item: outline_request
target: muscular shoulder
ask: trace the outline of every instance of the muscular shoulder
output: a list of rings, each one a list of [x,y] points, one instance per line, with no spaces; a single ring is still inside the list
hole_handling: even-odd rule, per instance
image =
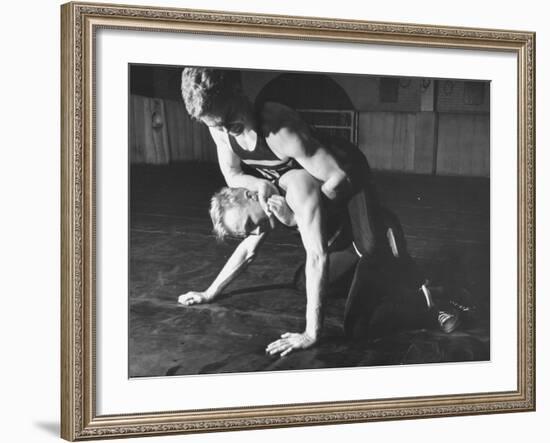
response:
[[[283,104],[275,102],[265,102],[259,111],[259,115],[262,123],[262,128],[266,134],[275,133],[284,127],[295,126],[300,124],[301,119],[298,113],[291,108]]]
[[[312,148],[313,141],[309,127],[295,110],[283,104],[272,102],[266,102],[260,111],[260,116],[262,123],[262,131],[269,144],[273,146],[277,151],[294,158],[307,154],[307,151]]]
[[[320,203],[321,193],[320,188],[322,184],[303,169],[289,171],[283,176],[280,181],[281,186],[285,189],[287,202],[291,209],[298,215],[303,212],[311,211],[312,207],[317,207]]]

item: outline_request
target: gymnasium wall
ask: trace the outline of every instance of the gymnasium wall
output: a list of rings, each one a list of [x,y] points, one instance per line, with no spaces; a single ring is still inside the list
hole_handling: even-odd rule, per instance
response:
[[[489,116],[490,86],[488,82],[468,82],[457,80],[439,80],[412,78],[388,78],[330,74],[319,78],[318,89],[332,83],[344,92],[358,115],[358,129],[357,138],[359,147],[366,155],[373,169],[408,173],[489,177],[490,139],[490,120]],[[162,164],[179,161],[216,162],[215,147],[205,126],[193,121],[188,117],[179,94],[180,68],[151,69],[146,67],[141,67],[132,80],[132,92],[130,100],[130,158],[133,163]],[[242,74],[245,93],[253,100],[277,80],[279,74],[271,72],[249,71]],[[285,86],[284,90],[291,97],[299,95]],[[332,108],[329,101],[322,106]],[[316,91],[311,97],[320,95]],[[312,90],[316,82],[312,80]]]
[[[132,163],[149,164],[166,164],[179,161],[196,161],[217,162],[215,145],[206,126],[190,119],[186,111],[182,100],[178,100],[166,98],[153,98],[140,95],[131,95],[130,102],[130,117],[129,140],[130,158]]]
[[[414,113],[394,112],[360,112],[359,125],[359,147],[365,153],[373,169],[425,174],[477,176],[489,177],[490,169],[489,129],[490,125],[489,114],[477,113],[439,113],[423,111]]]

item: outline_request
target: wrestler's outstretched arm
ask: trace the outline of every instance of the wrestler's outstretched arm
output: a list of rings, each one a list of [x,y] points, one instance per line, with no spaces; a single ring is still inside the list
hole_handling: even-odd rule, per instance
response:
[[[179,303],[185,305],[189,305],[212,302],[218,295],[220,295],[226,286],[230,284],[255,258],[259,247],[267,234],[263,233],[258,235],[251,235],[244,239],[237,247],[215,279],[205,291],[191,291],[181,295],[177,298]]]
[[[219,129],[209,128],[212,137],[216,145],[218,161],[221,171],[228,186],[234,188],[244,188],[258,193],[259,201],[266,213],[270,214],[267,204],[268,198],[272,195],[279,194],[277,189],[270,181],[244,173],[241,166],[241,160],[233,151],[229,143],[228,135]]]
[[[306,311],[306,322],[305,329],[302,333],[290,332],[283,333],[280,339],[273,342],[267,346],[266,352],[272,355],[277,354],[284,356],[294,350],[309,348],[319,341],[323,320],[323,302],[329,263],[327,251],[323,219],[323,208],[321,202],[321,194],[318,182],[303,171],[295,171],[295,175],[300,180],[292,180],[287,189],[286,199],[289,206],[293,211],[306,253],[306,294],[307,298]],[[292,174],[294,170],[286,174]]]

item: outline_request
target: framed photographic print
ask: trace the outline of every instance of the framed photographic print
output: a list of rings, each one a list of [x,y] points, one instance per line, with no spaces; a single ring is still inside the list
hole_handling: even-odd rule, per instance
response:
[[[535,35],[525,32],[81,3],[62,5],[62,437],[69,440],[308,425],[535,410],[534,147]]]

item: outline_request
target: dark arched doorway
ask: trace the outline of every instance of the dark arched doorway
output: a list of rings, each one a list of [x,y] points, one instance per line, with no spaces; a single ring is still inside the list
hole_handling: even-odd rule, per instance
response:
[[[326,75],[320,74],[292,73],[286,73],[278,76],[265,85],[256,98],[256,104],[260,105],[268,101],[280,102],[298,111],[306,121],[318,131],[324,133],[344,138],[357,143],[357,116],[352,103],[344,89],[333,79]]]
[[[326,75],[318,74],[286,73],[278,76],[265,85],[258,95],[256,102],[276,101],[287,105],[295,109],[316,109],[339,110],[348,110],[353,109],[352,103],[343,88],[334,80]]]

